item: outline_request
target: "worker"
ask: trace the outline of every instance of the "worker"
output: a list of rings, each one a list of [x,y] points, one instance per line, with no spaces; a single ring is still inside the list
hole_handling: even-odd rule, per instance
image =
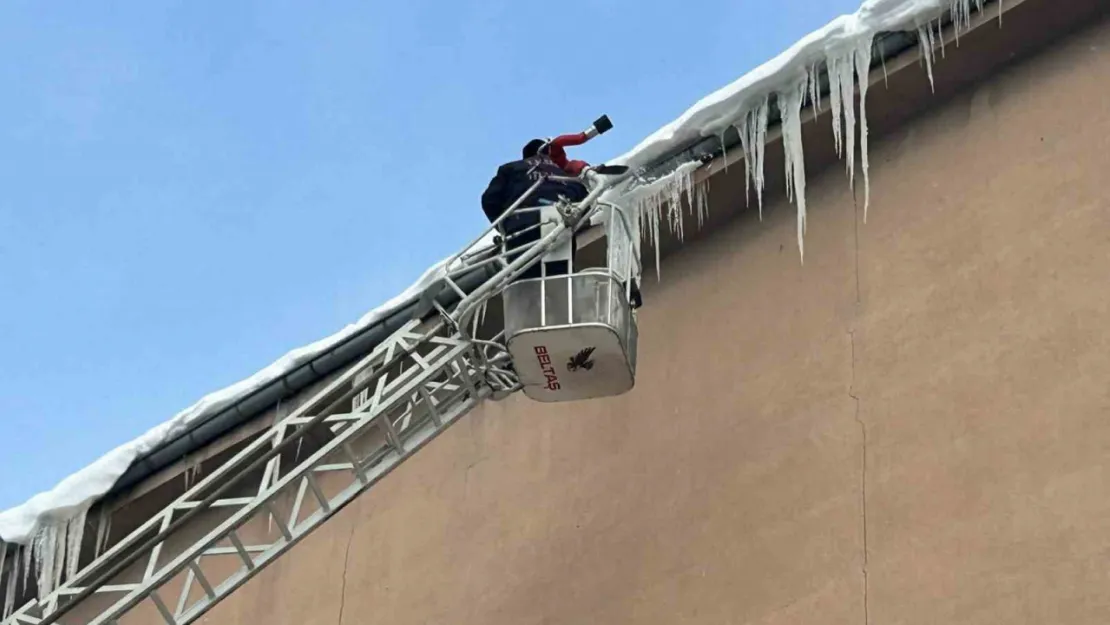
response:
[[[521,159],[501,165],[482,196],[483,211],[492,224],[542,177],[548,177],[519,208],[531,208],[558,202],[561,198],[571,202],[580,202],[590,193],[584,181],[566,179],[570,177],[580,177],[590,165],[585,161],[568,159],[564,147],[581,145],[610,125],[608,119],[604,117],[596,122],[591,131],[561,135],[549,140],[533,139],[523,147]],[[507,237],[506,251],[516,250],[541,239],[539,210],[516,212],[503,221],[500,230]],[[565,275],[569,269],[565,260],[545,263],[547,276]],[[643,302],[638,283],[634,280],[631,286],[630,303],[633,308],[639,308]],[[540,263],[536,263],[519,276],[518,280],[538,278],[544,274]],[[625,167],[602,165],[592,169],[603,174],[622,173]],[[571,242],[571,259],[577,254],[576,244],[573,236]],[[520,255],[509,253],[507,261],[512,262]]]
[[[534,208],[544,204],[555,203],[564,198],[571,202],[583,201],[590,191],[582,181],[565,179],[569,176],[577,176],[587,164],[582,161],[568,161],[562,147],[539,139],[533,139],[522,148],[522,158],[500,166],[482,196],[482,208],[488,219],[493,223],[542,177],[548,177],[520,207]],[[514,250],[535,242],[541,238],[539,211],[520,211],[501,222],[501,231],[507,237],[506,250]],[[565,275],[568,271],[567,262],[547,263],[547,275]],[[520,279],[536,278],[541,276],[540,264],[536,264],[521,275]],[[511,254],[508,260],[512,262],[519,254]],[[554,176],[564,178],[560,180],[550,179]],[[573,140],[574,135],[565,135]]]

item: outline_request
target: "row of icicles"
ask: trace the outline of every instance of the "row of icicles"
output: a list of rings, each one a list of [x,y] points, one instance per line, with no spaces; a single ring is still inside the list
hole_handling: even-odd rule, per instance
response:
[[[818,63],[802,68],[794,81],[772,93],[765,94],[743,110],[731,124],[739,134],[745,163],[746,197],[754,189],[762,219],[764,183],[764,154],[771,97],[775,97],[781,114],[788,200],[797,204],[797,239],[801,258],[804,263],[804,237],[806,225],[805,171],[801,127],[802,106],[808,101],[816,115],[821,112]],[[43,523],[29,545],[10,545],[0,542],[1,619],[12,615],[16,598],[34,581],[37,598],[48,597],[65,579],[72,579],[78,572],[82,543],[88,521],[87,507],[68,518]],[[830,82],[830,98],[835,145],[838,156],[845,156],[849,182],[854,188],[855,142],[857,121],[853,101],[857,85],[860,92],[859,126],[861,165],[864,182],[864,218],[866,222],[870,196],[866,99],[872,54],[873,35],[865,35],[851,47],[825,53],[824,62]],[[708,214],[708,180],[695,184],[693,174],[699,166],[697,162],[684,164],[671,174],[625,195],[625,201],[636,209],[630,225],[634,242],[645,236],[655,247],[656,275],[660,275],[659,238],[664,206],[669,227],[681,242],[684,236],[681,198],[685,194],[692,213],[696,213],[699,228]],[[945,54],[940,18],[916,28],[931,85],[937,45]],[[952,17],[957,36],[971,26],[972,5],[981,13],[987,0],[950,0]],[[102,513],[97,523],[96,556],[104,550],[110,529],[110,516]],[[624,256],[628,250],[619,250],[616,256]],[[1002,1],[997,8],[1001,19]]]
[[[87,507],[67,518],[54,519],[41,525],[28,545],[7,544],[0,540],[0,578],[3,601],[0,610],[0,618],[6,618],[14,612],[16,597],[23,595],[34,582],[35,597],[46,597],[65,580],[72,579],[79,570],[82,543],[89,523]],[[111,519],[109,514],[103,513],[96,521],[95,555],[99,555],[107,544]]]
[[[806,229],[806,177],[802,136],[802,111],[808,101],[815,118],[823,111],[819,85],[820,60],[799,69],[794,81],[753,101],[729,125],[738,132],[744,161],[746,202],[750,205],[750,194],[754,190],[762,220],[766,142],[771,98],[775,98],[781,118],[787,200],[797,205],[797,242],[801,259],[804,264],[804,236]],[[850,188],[855,188],[856,126],[859,125],[860,163],[864,184],[864,220],[866,224],[870,200],[868,126],[866,102],[873,52],[874,33],[863,35],[854,45],[827,51],[823,60],[829,80],[829,101],[836,154],[845,159]],[[659,232],[664,205],[672,232],[681,242],[684,236],[681,197],[685,194],[692,214],[696,213],[699,227],[703,224],[708,211],[708,178],[695,184],[693,174],[700,164],[695,161],[683,165],[667,176],[626,193],[624,200],[635,208],[637,233],[654,245],[657,277],[660,269]],[[941,17],[917,26],[918,38],[930,86],[934,86],[933,68],[938,45],[944,55]],[[948,0],[957,43],[960,33],[971,28],[972,8],[981,13],[985,10],[986,0]],[[858,86],[860,101],[858,122],[853,99]],[[998,15],[1001,20],[1003,2],[999,0]],[[719,134],[724,148],[724,130]],[[884,78],[887,69],[882,58]]]

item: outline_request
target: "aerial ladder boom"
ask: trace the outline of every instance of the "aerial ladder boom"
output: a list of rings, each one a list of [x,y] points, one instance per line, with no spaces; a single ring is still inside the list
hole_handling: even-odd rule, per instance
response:
[[[169,625],[187,625],[194,622],[383,478],[485,399],[502,397],[529,386],[525,369],[509,348],[515,335],[525,338],[533,355],[540,339],[575,350],[574,342],[620,316],[619,340],[608,363],[622,374],[610,389],[596,382],[560,391],[544,388],[531,395],[546,402],[621,393],[629,388],[624,371],[634,372],[635,315],[628,315],[627,286],[638,270],[628,258],[611,264],[620,266],[536,280],[540,302],[522,302],[529,280],[518,280],[523,272],[565,245],[578,228],[601,210],[608,210],[608,236],[620,231],[628,240],[617,251],[630,256],[634,247],[632,222],[620,207],[599,200],[603,194],[628,176],[627,170],[613,175],[587,171],[593,188],[583,202],[529,208],[528,198],[540,181],[490,228],[495,231],[514,210],[540,210],[545,217],[539,240],[508,255],[502,240],[494,250],[474,250],[492,231],[488,231],[449,260],[440,285],[457,291],[459,302],[447,309],[428,296],[422,299],[434,313],[429,321],[418,316],[191,487],[186,492],[48,594],[20,607],[1,625],[126,625],[136,619],[124,617],[138,608]],[[521,289],[515,304],[505,297],[506,327],[487,339],[477,337],[478,321],[489,301],[509,289]],[[459,277],[482,267],[497,271],[469,294],[459,286]],[[566,280],[568,291],[551,312],[542,293],[558,280]],[[514,304],[539,311],[540,323],[529,323],[531,312],[514,313]],[[608,130],[608,119],[603,117],[591,130]],[[570,368],[589,368],[581,356]],[[218,567],[205,565],[217,557],[224,560]],[[544,319],[563,315],[555,324]],[[623,349],[625,360],[612,355]]]

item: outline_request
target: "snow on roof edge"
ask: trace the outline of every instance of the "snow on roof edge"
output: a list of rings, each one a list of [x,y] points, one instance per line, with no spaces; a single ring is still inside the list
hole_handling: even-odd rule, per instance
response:
[[[850,49],[863,37],[869,38],[882,31],[917,29],[954,7],[968,14],[973,1],[981,10],[984,0],[865,0],[856,13],[839,17],[801,39],[787,50],[726,86],[701,99],[676,119],[658,130],[627,152],[608,162],[643,167],[689,141],[715,135],[736,122],[761,98],[808,75],[809,67],[837,50]],[[0,512],[0,539],[9,543],[28,544],[40,526],[61,520],[86,509],[110,489],[136,458],[190,429],[192,425],[231,404],[379,320],[417,295],[443,273],[446,259],[430,268],[408,289],[333,335],[289,352],[270,365],[246,379],[213,393],[137,438],[114,449],[93,463],[64,479],[51,490],[37,494],[22,505]]]

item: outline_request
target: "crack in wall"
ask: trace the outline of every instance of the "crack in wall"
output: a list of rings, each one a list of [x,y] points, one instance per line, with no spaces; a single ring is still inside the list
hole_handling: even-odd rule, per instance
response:
[[[851,382],[848,394],[855,402],[855,421],[859,425],[861,434],[861,506],[862,546],[862,564],[861,571],[863,582],[864,625],[869,625],[869,587],[868,572],[869,556],[867,510],[867,462],[868,444],[866,424],[861,418],[860,409],[861,401],[855,390],[855,343],[854,330],[849,330],[851,349]]]
[[[349,559],[354,536],[357,525],[357,519],[351,521],[351,530],[348,536],[343,566],[343,573],[341,590],[340,607],[338,618],[337,625],[342,625],[345,611],[345,605],[347,585],[347,579]]]
[[[848,393],[855,403],[854,419],[859,426],[861,435],[861,474],[860,478],[861,502],[862,563],[861,568],[863,591],[864,625],[870,624],[869,600],[869,552],[867,514],[867,467],[868,442],[866,425],[861,416],[861,402],[856,390],[856,370],[855,331],[854,327],[848,330],[850,341],[850,383]],[[853,325],[858,321],[861,302],[859,238],[859,213],[858,200],[853,189],[854,209],[854,257],[856,304],[852,321]]]

